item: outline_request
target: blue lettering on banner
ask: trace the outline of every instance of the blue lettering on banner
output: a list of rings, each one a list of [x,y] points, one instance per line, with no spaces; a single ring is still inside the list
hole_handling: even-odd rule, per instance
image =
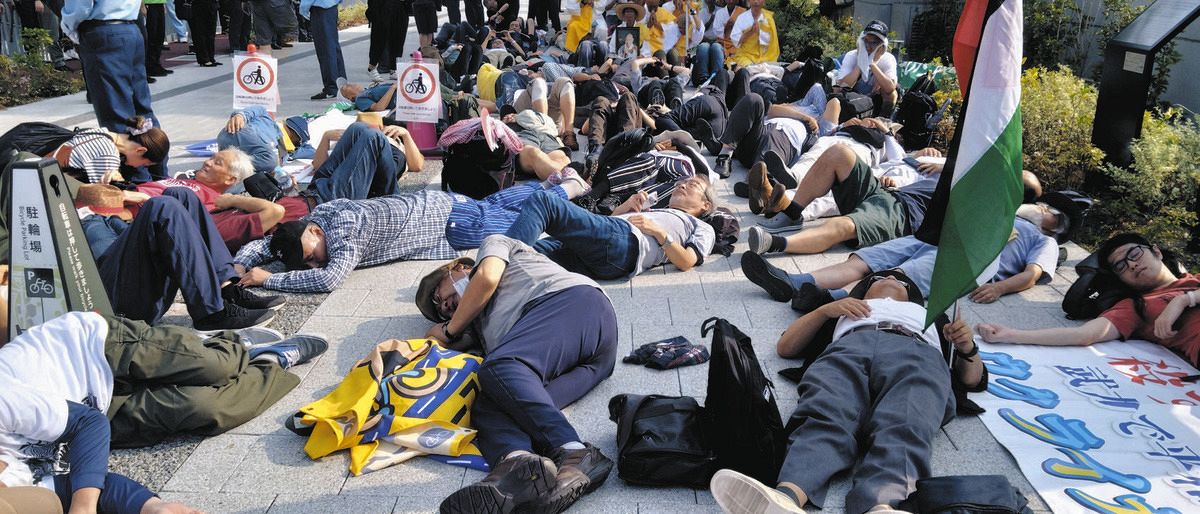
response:
[[[1130,421],[1119,423],[1117,427],[1118,431],[1126,435],[1131,436],[1135,435],[1131,430],[1138,427],[1138,431],[1158,441],[1174,440],[1175,436],[1150,420],[1147,415],[1144,414],[1136,418],[1137,421]]]
[[[1178,466],[1182,471],[1189,472],[1196,468],[1200,467],[1200,456],[1188,446],[1170,446],[1166,445],[1161,442],[1153,443],[1151,445],[1162,451],[1153,451],[1145,454],[1147,457],[1156,459],[1169,460]]]
[[[1036,424],[1023,418],[1008,408],[1003,408],[998,411],[999,416],[1015,428],[1028,435],[1042,441],[1059,447],[1082,451],[1090,449],[1097,449],[1103,446],[1104,440],[1096,436],[1088,429],[1083,421],[1074,419],[1066,419],[1057,414],[1045,414],[1035,417]]]
[[[984,352],[982,351],[978,354],[988,370],[989,374],[1012,378],[1019,380],[1024,380],[1032,377],[1031,367],[1028,363],[1022,360],[1014,358],[1006,353],[996,352]]]
[[[1089,455],[1078,450],[1059,448],[1058,450],[1069,457],[1072,462],[1068,462],[1058,459],[1048,459],[1042,463],[1042,468],[1046,473],[1060,478],[1084,480],[1100,483],[1111,483],[1137,493],[1146,493],[1150,491],[1151,485],[1147,479],[1139,475],[1121,473],[1100,463]]]
[[[1054,369],[1069,379],[1066,384],[1075,392],[1089,398],[1096,404],[1102,407],[1110,407],[1122,410],[1137,410],[1141,403],[1137,399],[1124,397],[1118,391],[1120,387],[1117,382],[1102,370],[1096,367],[1085,367],[1053,366]]]
[[[1025,385],[1007,378],[999,378],[991,381],[987,389],[988,393],[1006,400],[1020,401],[1049,410],[1059,404],[1059,396],[1053,391]]]
[[[1182,493],[1186,495],[1194,503],[1200,503],[1200,477],[1183,474],[1181,474],[1167,481],[1167,482]],[[1191,489],[1184,489],[1184,486],[1191,486]]]
[[[1157,508],[1147,504],[1143,497],[1136,495],[1124,495],[1113,498],[1116,503],[1111,503],[1103,501],[1077,489],[1067,488],[1064,492],[1079,504],[1095,512],[1103,514],[1182,514],[1176,509],[1167,507]]]

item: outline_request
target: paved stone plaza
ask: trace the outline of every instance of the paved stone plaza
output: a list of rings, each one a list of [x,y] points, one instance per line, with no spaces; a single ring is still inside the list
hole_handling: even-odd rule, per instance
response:
[[[327,295],[289,295],[289,301],[271,326],[286,333],[315,332],[329,336],[331,349],[316,361],[293,369],[302,379],[300,386],[258,418],[216,438],[182,437],[147,449],[114,451],[113,469],[142,481],[169,499],[183,501],[213,513],[338,513],[432,512],[449,492],[483,477],[482,473],[420,459],[359,477],[350,477],[345,451],[314,462],[303,453],[304,439],[284,429],[283,420],[300,407],[329,393],[352,365],[382,339],[422,337],[430,325],[412,304],[417,280],[440,262],[404,262],[355,271],[337,291]],[[773,347],[778,334],[796,317],[787,304],[777,303],[743,277],[737,260],[747,244],[740,242],[731,258],[713,256],[693,272],[681,273],[669,266],[626,281],[603,283],[617,311],[624,355],[640,344],[679,335],[700,343],[700,323],[711,315],[724,317],[748,333],[768,374],[775,382],[782,416],[790,414],[796,400],[795,385],[775,373],[798,364],[777,358]],[[174,67],[176,73],[151,86],[155,110],[174,143],[170,164],[173,172],[197,166],[201,160],[184,154],[185,145],[213,138],[231,113],[231,65],[215,69],[196,67],[193,62]],[[705,396],[707,365],[663,372],[618,362],[614,375],[565,412],[583,437],[615,459],[615,424],[608,419],[607,403],[617,393]],[[935,440],[934,474],[1004,474],[1028,496],[1035,512],[1049,511],[1017,469],[1015,460],[998,444],[979,420],[970,418],[952,421]],[[1069,325],[1058,305],[1074,277],[1073,264],[1087,253],[1071,245],[1068,260],[1052,282],[985,306],[963,301],[963,316],[971,322],[987,321],[1030,327]],[[628,486],[614,474],[603,487],[574,506],[570,512],[654,513],[720,512],[708,491]],[[299,44],[275,55],[281,59],[281,116],[318,111],[328,104],[307,99],[320,88],[317,64],[311,44]],[[96,124],[82,93],[0,112],[0,127],[31,120],[44,120],[68,126]],[[367,27],[358,27],[340,33],[351,81],[366,82]],[[769,261],[790,271],[810,270],[846,259],[848,249],[839,247],[822,255],[772,257]],[[732,182],[745,179],[746,170],[736,167],[732,178],[718,185],[723,203],[741,216],[743,229],[756,222],[743,201],[732,194]],[[438,186],[441,162],[429,161],[421,173],[410,173],[401,180],[406,190]],[[839,514],[848,482],[842,478],[832,489],[824,513]],[[186,313],[179,304],[166,322],[188,324]],[[410,52],[417,39],[415,28],[407,38]],[[217,59],[228,64],[228,55]]]

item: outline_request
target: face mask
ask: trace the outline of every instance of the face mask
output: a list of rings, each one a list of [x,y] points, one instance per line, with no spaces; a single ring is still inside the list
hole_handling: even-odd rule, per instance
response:
[[[1022,204],[1017,209],[1016,216],[1022,218],[1040,228],[1042,225],[1043,212],[1036,205],[1028,204]]]
[[[464,296],[470,279],[469,274],[454,282],[452,285],[458,295],[459,295],[460,299]]]

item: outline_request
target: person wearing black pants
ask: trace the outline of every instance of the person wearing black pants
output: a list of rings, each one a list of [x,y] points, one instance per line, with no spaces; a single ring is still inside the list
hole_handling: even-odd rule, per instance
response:
[[[401,56],[405,44],[409,21],[409,6],[407,0],[368,0],[368,18],[371,24],[368,66],[368,73],[375,72],[371,76],[372,80],[383,80],[382,76],[394,72],[396,59]]]
[[[459,4],[459,0],[441,0],[441,4],[446,8],[448,16],[448,22],[456,24],[462,22],[462,16]]]
[[[174,73],[164,68],[161,63],[161,57],[162,47],[165,41],[166,16],[164,3],[151,4],[145,3],[146,13],[145,21],[146,29],[146,40],[145,45],[146,59],[145,64],[147,75],[157,77]]]
[[[615,366],[619,332],[613,305],[593,280],[565,269],[523,243],[499,234],[486,237],[478,252],[479,262],[463,257],[443,265],[420,281],[415,301],[423,315],[436,323],[426,335],[454,348],[468,329],[483,346],[485,358],[478,372],[480,389],[472,406],[472,423],[482,429],[475,441],[492,469],[487,477],[450,495],[441,503],[441,513],[506,512],[516,505],[529,504],[538,512],[561,512],[583,495],[596,490],[606,479],[614,463],[581,437],[560,410],[581,398],[612,373]]]
[[[213,67],[224,64],[215,60],[215,37],[217,13],[215,0],[193,0],[192,7],[192,16],[189,22],[193,48],[195,52],[197,64],[204,67]]]
[[[482,0],[463,0],[466,20],[474,28],[479,29],[485,26],[485,12]]]

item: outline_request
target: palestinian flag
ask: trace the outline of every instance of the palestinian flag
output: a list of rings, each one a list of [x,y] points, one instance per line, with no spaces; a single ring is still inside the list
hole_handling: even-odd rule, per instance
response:
[[[1016,208],[1022,199],[1022,130],[1020,108],[1020,88],[1022,49],[1022,0],[967,0],[954,37],[953,58],[964,98],[944,169],[923,223],[915,236],[939,247],[928,302],[927,326],[958,299],[976,288],[980,276],[984,282],[994,275],[996,260],[1011,235]]]

